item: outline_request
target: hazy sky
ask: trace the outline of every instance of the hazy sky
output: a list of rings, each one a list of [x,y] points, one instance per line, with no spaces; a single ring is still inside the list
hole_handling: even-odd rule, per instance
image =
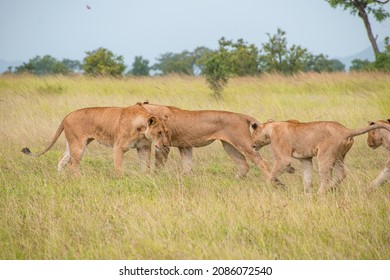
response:
[[[236,39],[241,38],[260,47],[267,39],[266,33],[275,34],[278,27],[287,32],[288,45],[299,44],[315,54],[324,53],[331,58],[342,57],[357,53],[370,45],[362,20],[340,9],[332,9],[325,0],[183,0],[33,0],[0,0],[0,59],[27,61],[37,55],[51,55],[58,59],[68,58],[82,60],[85,56],[85,52],[94,50],[100,47],[108,48],[116,54],[124,56],[126,62],[129,66],[137,54],[154,62],[156,57],[165,52],[180,52],[184,50],[192,50],[200,45],[215,49],[219,38]],[[390,35],[390,20],[380,24],[372,20],[372,28],[380,40]],[[390,10],[389,3],[386,10]]]

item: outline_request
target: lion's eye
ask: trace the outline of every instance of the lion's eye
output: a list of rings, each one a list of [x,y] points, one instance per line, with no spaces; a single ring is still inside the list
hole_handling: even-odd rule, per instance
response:
[[[158,135],[162,136],[160,135],[162,135],[162,131],[158,131]]]

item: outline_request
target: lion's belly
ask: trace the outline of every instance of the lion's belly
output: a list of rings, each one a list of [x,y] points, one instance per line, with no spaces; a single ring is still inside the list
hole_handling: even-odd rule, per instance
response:
[[[89,137],[92,139],[96,140],[98,143],[109,147],[113,147],[113,139],[110,137],[103,135],[93,135],[96,137]]]
[[[113,147],[113,143],[111,142],[105,141],[97,140],[98,143],[104,145],[108,147]]]
[[[292,158],[293,157],[297,159],[305,159],[314,157],[316,155],[316,151],[314,149],[302,150],[296,149],[298,150],[293,150],[292,154]]]
[[[203,147],[208,145],[215,141],[216,140],[210,140],[206,141],[200,141],[193,144],[192,147]]]
[[[203,147],[208,145],[215,141],[214,139],[212,140],[199,138],[197,139],[179,139],[172,142],[172,146],[179,147],[184,147],[188,148],[193,147]]]

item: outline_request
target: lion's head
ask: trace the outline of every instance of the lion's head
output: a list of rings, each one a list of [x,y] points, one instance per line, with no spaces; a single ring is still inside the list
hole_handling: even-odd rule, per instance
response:
[[[379,129],[375,129],[368,132],[367,144],[370,148],[375,149],[379,147],[383,144],[383,136]],[[369,122],[370,125],[374,125],[376,123],[374,122]],[[390,123],[390,119],[386,121],[389,123]]]
[[[270,144],[271,143],[271,139],[268,133],[265,128],[266,128],[267,124],[271,123],[274,121],[269,119],[266,123],[262,124],[253,123],[251,124],[252,132],[251,136],[252,138],[252,148],[257,151],[258,150],[262,147]]]
[[[148,119],[146,128],[145,133],[146,138],[154,142],[155,147],[158,149],[164,149],[168,147],[170,143],[170,141],[169,132],[165,124],[165,121],[158,118],[154,116],[153,116]]]

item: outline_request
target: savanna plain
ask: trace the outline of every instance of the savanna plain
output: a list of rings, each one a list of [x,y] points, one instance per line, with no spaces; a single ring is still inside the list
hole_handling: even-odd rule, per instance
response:
[[[172,149],[166,167],[159,173],[143,174],[135,150],[130,150],[125,156],[125,176],[119,179],[114,175],[112,149],[94,142],[89,145],[81,163],[83,176],[74,178],[67,169],[63,174],[57,174],[57,163],[66,148],[63,134],[49,152],[38,158],[29,157],[21,153],[21,148],[28,146],[34,152],[41,151],[49,142],[64,116],[78,108],[98,106],[128,106],[147,99],[151,103],[177,106],[186,109],[218,109],[248,114],[263,123],[270,118],[277,120],[297,119],[301,121],[330,120],[340,122],[350,128],[364,127],[371,120],[390,118],[390,75],[378,73],[338,73],[334,74],[300,74],[293,76],[265,75],[258,77],[232,78],[223,93],[223,101],[215,100],[202,77],[182,77],[178,76],[112,79],[107,78],[67,77],[0,76],[0,259],[341,259],[390,259],[390,184],[386,183],[374,193],[366,194],[365,189],[383,167],[388,155],[383,148],[372,150],[366,145],[366,135],[355,137],[355,143],[346,158],[348,176],[338,190],[319,197],[316,193],[304,194],[300,162],[293,161],[296,173],[282,175],[281,180],[288,186],[287,190],[276,189],[266,182],[262,172],[253,165],[245,178],[235,181],[235,166],[218,141],[206,147],[195,149],[193,174],[181,176],[180,155],[176,149]],[[318,190],[318,166],[314,162],[314,189]],[[273,161],[268,147],[259,151],[267,160]]]

